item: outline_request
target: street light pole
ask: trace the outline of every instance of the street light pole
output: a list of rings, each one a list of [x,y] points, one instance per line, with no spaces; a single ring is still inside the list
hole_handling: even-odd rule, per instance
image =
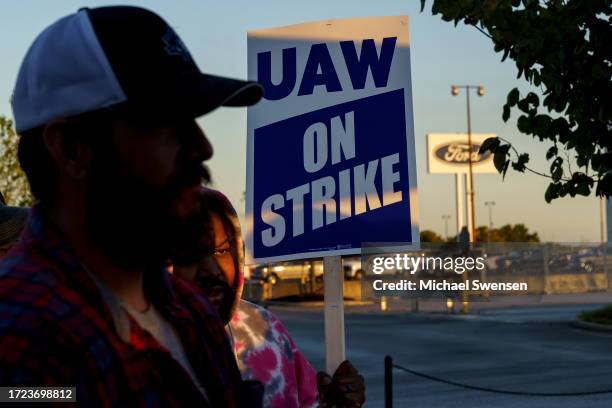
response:
[[[604,211],[604,197],[600,195],[600,241],[603,245],[605,241],[604,226],[604,218],[605,220]]]
[[[474,199],[473,172],[472,147],[471,126],[470,103],[469,93],[470,95],[470,89],[477,88],[477,96],[484,96],[484,87],[481,85],[477,86],[471,85],[451,85],[451,95],[456,96],[459,92],[459,88],[465,88],[467,97],[467,114],[468,136],[468,181],[467,185],[468,209],[470,215],[468,228],[469,232],[469,240],[470,244],[475,242],[476,238]],[[462,313],[468,314],[468,295],[467,291],[463,291],[462,297],[463,299]],[[462,279],[467,283],[468,278],[467,270],[462,276]]]
[[[466,91],[467,113],[468,141],[468,184],[467,188],[468,206],[468,211],[470,211],[471,218],[469,227],[470,233],[470,242],[475,242],[476,235],[475,220],[474,197],[475,196],[473,178],[472,141],[471,123],[470,102],[470,89],[476,88],[478,96],[484,96],[484,88],[481,84],[477,86],[473,85],[451,85],[451,95],[456,96],[459,92],[459,88],[464,88]]]
[[[492,208],[495,204],[495,201],[486,201],[485,204],[485,206],[487,206],[489,210],[489,224],[488,228],[487,241],[490,242],[491,233],[492,227],[493,229],[492,214]]]
[[[445,227],[445,239],[448,240],[448,220],[450,219],[450,215],[445,214],[441,216],[444,221]]]

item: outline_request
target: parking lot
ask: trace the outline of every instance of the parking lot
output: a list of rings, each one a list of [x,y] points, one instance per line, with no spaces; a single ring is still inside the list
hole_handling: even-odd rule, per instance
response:
[[[565,304],[489,309],[467,316],[436,313],[353,313],[347,307],[346,324],[346,341],[347,355],[363,373],[367,382],[367,407],[382,407],[384,399],[383,376],[383,359],[386,354],[392,356],[394,363],[428,374],[462,383],[505,390],[550,393],[585,392],[612,388],[612,333],[593,332],[575,328],[571,323],[580,311],[599,306],[594,304],[586,305]],[[612,407],[612,394],[571,397],[543,397],[503,395],[465,389],[420,378],[408,373],[394,370],[394,407],[401,407],[581,407]],[[271,306],[272,310],[281,318],[299,347],[318,370],[324,367],[324,345],[323,316],[321,308],[287,307]]]

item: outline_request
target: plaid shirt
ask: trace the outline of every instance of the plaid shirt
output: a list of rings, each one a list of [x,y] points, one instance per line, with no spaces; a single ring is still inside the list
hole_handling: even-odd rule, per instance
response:
[[[246,392],[221,321],[213,307],[190,284],[160,269],[158,274],[145,274],[145,291],[163,316],[174,326],[196,375],[206,390],[209,401],[205,400],[183,367],[171,357],[170,353],[128,316],[127,332],[122,337],[114,323],[113,315],[94,282],[70,251],[57,230],[38,208],[34,207],[21,240],[0,263],[0,386],[75,386],[78,406],[131,407],[201,406],[224,407],[245,406]]]

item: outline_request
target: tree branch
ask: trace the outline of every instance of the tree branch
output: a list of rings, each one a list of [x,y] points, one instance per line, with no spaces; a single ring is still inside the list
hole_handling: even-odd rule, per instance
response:
[[[526,166],[525,165],[525,169],[532,173],[546,178],[553,179],[551,175],[540,172],[532,169]],[[503,138],[498,136],[499,139],[504,142],[508,144],[514,153],[517,157],[520,155],[516,148],[507,140]],[[561,181],[567,182],[573,180],[570,178],[565,178],[563,177],[558,180]],[[587,177],[595,182],[597,180],[590,176]]]
[[[477,25],[473,24],[471,25],[487,37],[492,40],[493,40],[493,37],[485,31],[478,27]]]

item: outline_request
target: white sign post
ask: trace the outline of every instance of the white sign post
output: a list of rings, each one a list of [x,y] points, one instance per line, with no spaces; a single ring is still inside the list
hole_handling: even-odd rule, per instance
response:
[[[246,217],[245,239],[247,263],[269,263],[295,259],[324,258],[325,318],[327,369],[331,374],[345,357],[344,335],[342,255],[359,254],[364,243],[399,243],[416,245],[419,241],[415,158],[408,30],[408,17],[400,16],[319,21],[283,27],[248,32],[249,78],[263,84],[264,100],[248,109]]]
[[[606,238],[606,242],[607,242],[609,246],[612,242],[612,199],[603,199],[605,200],[606,208],[606,214],[605,218],[606,220],[605,224],[607,228]]]
[[[343,286],[344,278],[340,256],[324,257],[324,289],[325,309],[324,313],[325,323],[326,357],[326,369],[328,373],[333,374],[335,370],[341,362],[345,360],[344,310],[343,293]]]

